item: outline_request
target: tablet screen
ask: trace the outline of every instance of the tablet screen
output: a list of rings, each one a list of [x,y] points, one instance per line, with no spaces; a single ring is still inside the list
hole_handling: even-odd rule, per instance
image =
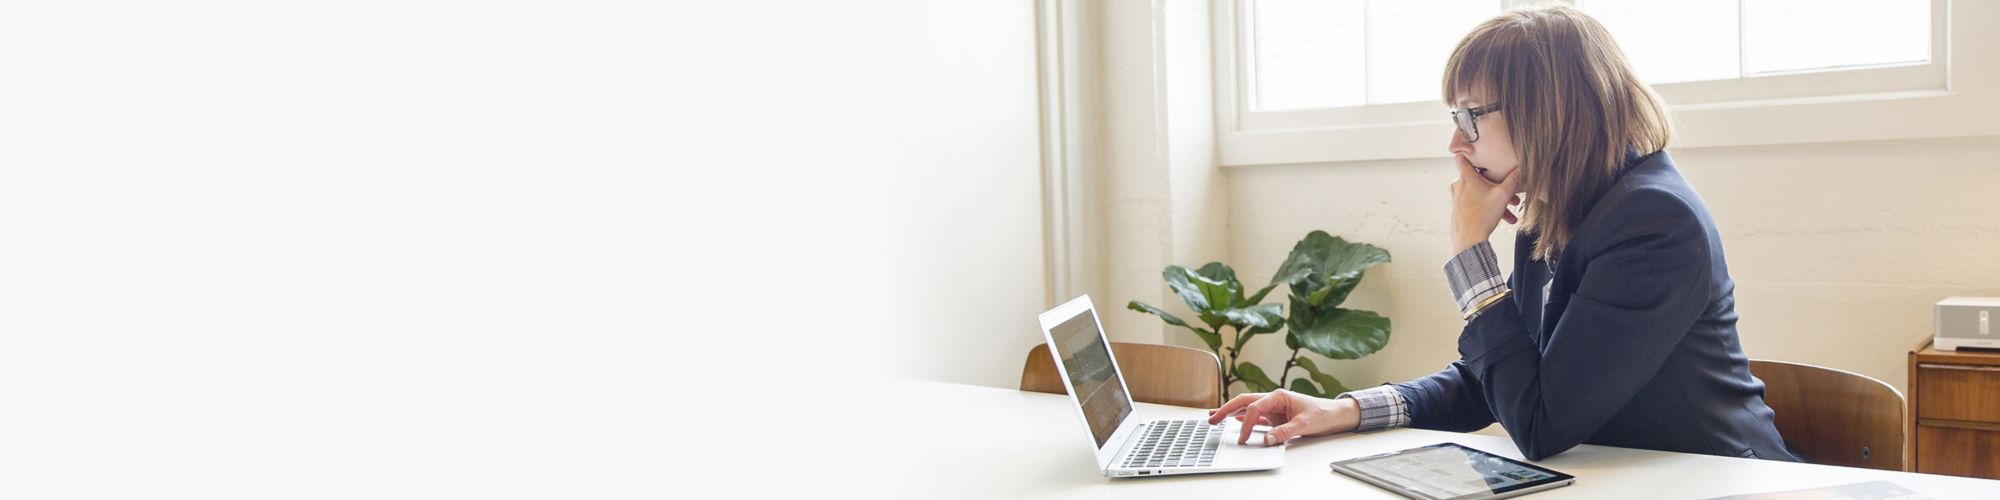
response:
[[[1436,445],[1332,463],[1334,470],[1412,497],[1437,499],[1478,498],[1505,494],[1546,485],[1566,484],[1575,478],[1565,474],[1451,443]]]

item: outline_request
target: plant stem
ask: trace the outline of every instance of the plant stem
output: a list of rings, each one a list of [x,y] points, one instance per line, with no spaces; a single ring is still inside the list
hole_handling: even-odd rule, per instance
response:
[[[1233,353],[1225,354],[1224,350],[1228,347],[1218,346],[1211,351],[1223,362],[1222,371],[1222,385],[1225,396],[1227,396],[1228,387],[1235,381],[1235,372],[1234,363],[1231,361],[1233,357]],[[1220,338],[1220,328],[1210,331]]]
[[[1285,380],[1289,373],[1289,370],[1296,366],[1296,361],[1300,349],[1294,349],[1285,364],[1285,368],[1281,371],[1281,375],[1277,381],[1281,387],[1289,387]]]
[[[1236,356],[1242,356],[1241,352],[1236,352],[1236,342],[1229,342],[1225,339],[1223,343],[1230,351],[1230,355],[1222,359],[1222,366],[1229,369],[1222,377],[1222,398],[1226,399],[1230,394],[1230,386],[1236,384],[1236,380],[1242,380],[1242,374],[1236,373]],[[1216,338],[1222,338],[1222,326],[1216,326]]]

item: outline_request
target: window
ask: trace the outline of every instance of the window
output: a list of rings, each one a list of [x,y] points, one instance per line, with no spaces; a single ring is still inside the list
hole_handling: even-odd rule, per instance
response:
[[[1456,43],[1472,26],[1500,12],[1500,0],[1255,0],[1250,4],[1253,95],[1249,105],[1255,111],[1276,111],[1438,100],[1438,74]]]
[[[1511,6],[1543,3],[1547,0],[1217,0],[1216,53],[1219,146],[1224,165],[1434,157],[1444,139],[1407,136],[1411,132],[1449,135],[1439,98],[1443,65],[1458,41],[1476,24]],[[1994,37],[1971,31],[1946,29],[1951,17],[1970,16],[1963,26],[1981,26],[1978,16],[1995,17],[1984,3],[1941,0],[1564,0],[1604,22],[1643,80],[1654,85],[1682,123],[1741,123],[1766,117],[1689,111],[1713,107],[1754,108],[1831,100],[1872,100],[1964,92],[1947,84],[1946,57],[2000,46]],[[1802,141],[1818,135],[1853,135],[1801,123],[1789,132],[1737,131],[1708,135],[1693,129],[1678,144],[1752,144]],[[1946,52],[1947,37],[1974,43]],[[1805,117],[1818,111],[1792,110]]]
[[[1732,79],[1806,71],[1922,63],[1930,61],[1931,0],[1573,0],[1574,5],[1604,22],[1644,80],[1652,84]],[[1471,27],[1501,11],[1504,0],[1248,0],[1247,44],[1250,61],[1248,110],[1258,112],[1333,108],[1436,100],[1441,71],[1451,50]]]
[[[1931,0],[1577,0],[1576,5],[1606,24],[1643,79],[1653,84],[1752,77],[1794,72],[1930,62]]]

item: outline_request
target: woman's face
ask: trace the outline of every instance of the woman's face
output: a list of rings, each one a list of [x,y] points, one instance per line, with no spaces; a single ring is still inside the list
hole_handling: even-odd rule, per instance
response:
[[[1519,168],[1521,162],[1512,144],[1506,123],[1506,109],[1482,114],[1476,121],[1479,135],[1477,142],[1468,142],[1465,133],[1455,128],[1449,146],[1450,153],[1463,156],[1490,181],[1498,183]],[[1489,106],[1492,102],[1482,99],[1480,94],[1462,94],[1456,105],[1462,109],[1474,109]]]

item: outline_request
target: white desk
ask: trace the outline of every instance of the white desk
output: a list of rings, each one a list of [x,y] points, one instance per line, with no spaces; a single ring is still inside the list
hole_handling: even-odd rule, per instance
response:
[[[897,394],[920,402],[915,419],[895,441],[894,464],[876,469],[896,496],[938,498],[1198,498],[1213,500],[1241,498],[1402,498],[1328,470],[1329,462],[1449,441],[1517,459],[1522,458],[1512,441],[1492,436],[1408,429],[1294,440],[1287,451],[1287,466],[1273,471],[1120,479],[1105,478],[1098,470],[1068,396],[938,382],[897,381]],[[1578,477],[1576,484],[1525,497],[1535,499],[1587,498],[1600,499],[1700,498],[1888,480],[1935,498],[2000,498],[2000,481],[1585,445],[1537,463]],[[1134,418],[1202,418],[1204,410],[1141,404]]]

